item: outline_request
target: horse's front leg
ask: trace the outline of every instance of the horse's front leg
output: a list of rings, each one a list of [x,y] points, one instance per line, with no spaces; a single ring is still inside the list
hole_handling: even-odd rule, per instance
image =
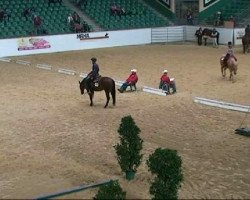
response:
[[[103,107],[106,108],[108,106],[110,98],[109,91],[105,91],[106,95],[106,100],[107,98],[105,106]]]
[[[222,63],[221,69],[222,77],[225,77],[226,75],[226,70],[223,64]]]
[[[233,73],[230,69],[230,74],[229,81],[230,79],[233,83],[234,82],[233,79]]]
[[[243,52],[245,55],[246,51],[246,47],[243,43]]]
[[[91,101],[90,106],[93,106],[93,99],[94,93],[91,92],[89,95],[90,101],[90,103]]]

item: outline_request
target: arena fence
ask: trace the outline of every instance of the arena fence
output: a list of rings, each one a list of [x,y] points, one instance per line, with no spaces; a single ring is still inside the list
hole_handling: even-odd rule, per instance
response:
[[[11,56],[18,56],[36,54],[47,53],[62,52],[67,51],[91,49],[113,47],[119,46],[140,45],[156,43],[161,42],[166,43],[171,42],[196,41],[195,32],[199,27],[197,26],[172,26],[170,27],[149,28],[141,29],[137,29],[114,31],[85,33],[61,35],[47,36],[27,37],[23,38],[5,39],[0,40],[0,58]],[[217,30],[220,34],[219,44],[227,44],[228,41],[233,41],[235,45],[241,44],[241,38],[244,33],[244,29],[237,29],[217,28]]]

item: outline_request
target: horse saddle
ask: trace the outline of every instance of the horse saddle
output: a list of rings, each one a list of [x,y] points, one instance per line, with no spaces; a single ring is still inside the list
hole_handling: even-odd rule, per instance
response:
[[[93,81],[94,87],[98,87],[99,85],[99,81],[101,77],[101,75],[98,75]]]

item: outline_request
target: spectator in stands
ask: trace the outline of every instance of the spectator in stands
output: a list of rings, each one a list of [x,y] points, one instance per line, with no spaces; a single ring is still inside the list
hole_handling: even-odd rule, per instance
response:
[[[40,31],[42,27],[42,18],[39,16],[35,15],[33,19],[34,26],[35,32],[35,34],[38,34]]]
[[[72,25],[73,21],[73,19],[72,14],[69,14],[68,18],[67,16],[67,23],[70,27]]]
[[[233,23],[233,27],[237,26],[236,25],[236,21],[235,18],[231,15],[229,19],[229,21]]]
[[[90,28],[88,24],[84,21],[83,24],[83,32],[90,32]]]
[[[165,69],[163,72],[163,73],[160,79],[159,89],[161,89],[167,92],[166,93],[166,94],[170,94],[170,88],[174,89],[173,90],[173,93],[176,93],[176,85],[174,80],[170,80],[170,79],[168,75],[168,70]]]
[[[74,23],[80,24],[80,17],[75,11],[72,16]]]
[[[114,16],[117,15],[118,10],[116,9],[118,9],[116,4],[114,2],[111,6],[110,10],[112,15]]]
[[[189,25],[193,25],[193,18],[192,13],[188,8],[186,15],[187,24]]]
[[[2,10],[0,10],[0,21],[2,22],[3,21],[4,11]]]
[[[80,24],[76,23],[75,22],[74,27],[76,33],[80,33],[84,32],[83,26]]]
[[[223,25],[223,20],[224,22],[223,17],[221,11],[218,11],[215,16],[215,20],[214,25],[217,26]]]
[[[29,8],[24,9],[22,14],[25,18],[27,22],[29,16],[30,17],[31,17],[32,20],[34,18],[36,14],[35,13],[35,8],[33,7]]]
[[[22,12],[24,13],[22,13],[26,20],[27,21],[29,16],[31,15],[31,8],[27,8]]]
[[[11,16],[11,11],[9,9],[5,8],[4,10],[6,17],[6,19],[8,22]]]
[[[116,16],[116,15],[120,17],[121,19],[121,16],[126,15],[132,15],[132,12],[130,11],[125,10],[125,8],[119,6],[114,3],[111,5],[110,11],[111,15]]]
[[[128,86],[132,86],[136,84],[138,81],[137,71],[136,69],[132,69],[131,72],[131,73],[124,83],[122,85],[118,90],[120,93],[123,93],[126,89]]]
[[[125,14],[125,9],[119,6],[117,6],[117,14],[120,16]]]
[[[4,25],[7,25],[8,17],[6,10],[5,8],[3,11],[3,15],[2,19],[4,23]]]
[[[245,29],[245,36],[249,38],[250,38],[250,26],[249,23]]]

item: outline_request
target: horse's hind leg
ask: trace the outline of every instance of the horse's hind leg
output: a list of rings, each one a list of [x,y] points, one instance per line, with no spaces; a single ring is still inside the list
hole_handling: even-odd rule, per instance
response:
[[[105,105],[104,108],[106,108],[108,106],[110,98],[109,91],[105,91],[107,100]]]
[[[221,66],[221,71],[223,79],[226,75],[226,71],[224,66]]]

